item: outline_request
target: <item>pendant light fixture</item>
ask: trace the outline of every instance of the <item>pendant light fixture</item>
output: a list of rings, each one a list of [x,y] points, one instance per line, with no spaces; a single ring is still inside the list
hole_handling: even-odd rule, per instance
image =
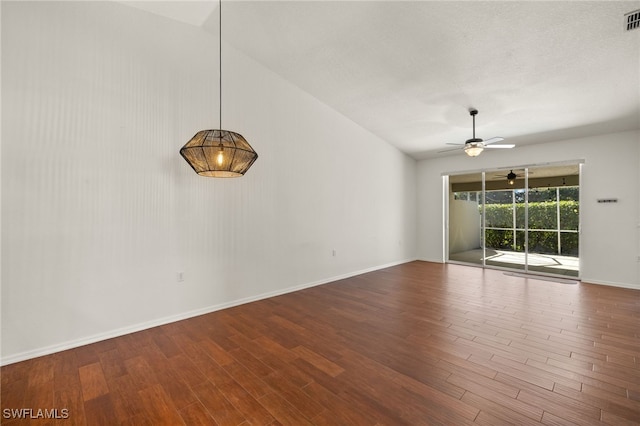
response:
[[[239,177],[245,174],[259,156],[241,134],[232,131],[222,130],[222,21],[221,0],[219,0],[219,129],[198,131],[181,149],[180,153],[198,175],[209,177]]]

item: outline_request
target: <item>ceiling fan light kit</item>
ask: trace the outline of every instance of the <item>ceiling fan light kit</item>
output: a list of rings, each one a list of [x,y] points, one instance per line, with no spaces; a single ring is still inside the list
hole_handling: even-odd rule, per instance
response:
[[[470,143],[466,143],[464,147],[464,150],[467,155],[471,157],[475,157],[481,154],[484,149],[484,147],[482,143],[481,142],[477,143],[471,142]]]

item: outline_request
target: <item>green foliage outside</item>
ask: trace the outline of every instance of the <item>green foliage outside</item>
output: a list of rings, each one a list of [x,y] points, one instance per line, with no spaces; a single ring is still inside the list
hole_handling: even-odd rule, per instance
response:
[[[556,201],[529,202],[529,252],[552,254],[558,254],[558,241],[556,232],[541,231],[559,229],[561,233],[561,254],[578,256],[578,233],[562,232],[564,230],[578,231],[578,223],[579,201],[571,200],[561,200],[559,204],[560,208],[560,227],[557,226],[558,214]],[[516,231],[516,242],[514,247],[513,230],[499,230],[487,229],[485,235],[486,248],[505,249],[520,251],[524,251],[524,231]],[[486,228],[513,228],[513,212],[514,204],[485,204]],[[517,203],[515,206],[516,228],[524,228],[525,220],[525,205]]]

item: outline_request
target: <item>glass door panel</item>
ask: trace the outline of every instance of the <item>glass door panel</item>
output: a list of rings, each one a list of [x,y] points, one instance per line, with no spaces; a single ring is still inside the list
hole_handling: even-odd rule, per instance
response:
[[[449,176],[449,188],[448,249],[448,257],[450,261],[483,265],[483,255],[481,225],[482,221],[482,173],[473,173],[473,174]]]
[[[579,167],[575,166],[566,166],[531,168],[529,174],[527,198],[528,220],[527,269],[532,272],[537,272],[558,275],[578,276],[578,255],[579,191],[578,183]]]
[[[524,269],[524,257],[522,252],[518,252],[518,240],[523,238],[518,229],[518,211],[516,201],[516,190],[523,186],[523,182],[513,170],[500,170],[493,172],[485,173],[485,185],[486,191],[485,195],[486,203],[484,207],[485,215],[485,223],[484,232],[486,253],[485,264],[489,266],[516,269]]]
[[[564,256],[569,256],[579,258],[579,240],[578,236],[579,228],[579,187],[577,186],[566,186],[558,188],[559,193],[558,196],[560,204],[560,212],[559,216],[560,226],[560,240],[559,253]]]

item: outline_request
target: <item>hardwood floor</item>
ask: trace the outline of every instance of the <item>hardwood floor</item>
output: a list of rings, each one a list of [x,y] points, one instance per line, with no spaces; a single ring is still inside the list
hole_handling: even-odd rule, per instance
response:
[[[68,419],[31,420],[31,424],[98,425],[295,425],[548,424],[552,425],[608,423],[613,425],[640,424],[640,291],[585,284],[572,285],[508,276],[499,271],[423,262],[413,262],[309,289],[197,317],[67,351],[2,367],[2,409],[34,408],[68,410]],[[29,421],[3,418],[3,424],[18,425]]]

